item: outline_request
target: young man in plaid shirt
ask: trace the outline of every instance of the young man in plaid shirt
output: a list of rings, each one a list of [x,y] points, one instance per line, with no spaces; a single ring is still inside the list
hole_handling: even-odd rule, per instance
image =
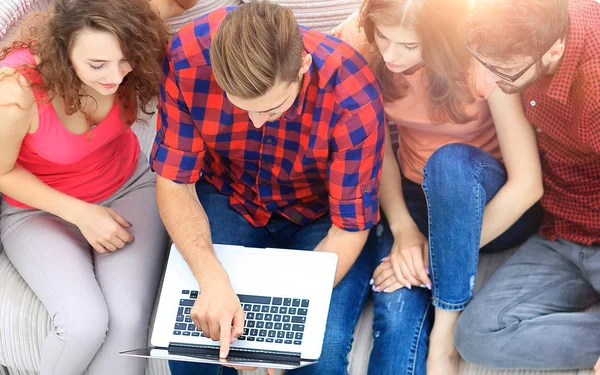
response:
[[[532,369],[572,369],[593,367],[600,354],[600,314],[582,311],[600,300],[600,122],[600,2],[595,0],[502,0],[498,1],[478,1],[472,17],[468,47],[473,55],[488,69],[490,78],[496,81],[505,92],[521,92],[528,120],[537,130],[545,193],[542,199],[544,222],[541,232],[522,245],[513,257],[497,271],[479,292],[460,318],[456,333],[456,346],[466,360],[489,367]]]
[[[369,291],[372,263],[367,251],[361,253],[369,231],[379,220],[378,201],[384,131],[383,105],[379,86],[363,58],[350,47],[331,37],[298,26],[289,9],[262,1],[212,12],[185,26],[174,36],[164,63],[164,79],[161,91],[159,126],[151,157],[151,165],[158,175],[157,198],[161,215],[169,232],[197,279],[202,292],[192,310],[193,321],[205,335],[221,342],[221,358],[227,357],[230,342],[243,332],[244,313],[224,271],[214,255],[212,243],[220,243],[257,247],[279,247],[334,252],[339,258],[326,335],[321,359],[317,364],[293,371],[297,374],[345,374],[353,330]],[[235,370],[216,366],[171,362],[172,374],[220,374]]]

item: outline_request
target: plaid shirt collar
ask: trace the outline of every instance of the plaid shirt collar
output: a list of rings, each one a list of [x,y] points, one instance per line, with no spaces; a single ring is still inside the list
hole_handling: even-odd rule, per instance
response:
[[[306,97],[308,93],[308,88],[313,76],[312,67],[311,63],[311,68],[304,74],[302,80],[301,87],[295,101],[292,105],[286,112],[284,115],[284,118],[289,121],[294,121],[300,117],[304,111],[304,105],[306,101]],[[302,56],[306,56],[307,52]]]

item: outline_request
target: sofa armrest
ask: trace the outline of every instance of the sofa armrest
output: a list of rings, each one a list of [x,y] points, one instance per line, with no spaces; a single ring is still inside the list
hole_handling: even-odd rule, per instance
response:
[[[23,371],[37,371],[40,358],[39,350],[45,338],[51,329],[51,322],[49,316],[44,307],[11,264],[6,255],[3,251],[0,255],[0,364]]]

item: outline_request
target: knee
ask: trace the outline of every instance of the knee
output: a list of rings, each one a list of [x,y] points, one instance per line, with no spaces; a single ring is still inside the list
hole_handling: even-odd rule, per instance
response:
[[[433,153],[427,161],[424,170],[426,178],[430,180],[433,179],[439,180],[446,179],[450,182],[462,178],[473,175],[472,171],[474,167],[475,156],[483,152],[474,146],[458,143],[453,143],[442,146]]]
[[[55,328],[55,334],[60,341],[67,342],[71,345],[79,347],[84,346],[99,348],[105,340],[108,329],[108,322],[109,320],[108,311],[103,303],[97,306],[93,306],[82,304],[80,308],[75,311],[60,311],[55,314],[53,319]]]
[[[455,330],[455,345],[462,358],[469,362],[487,367],[494,367],[496,364],[491,355],[502,352],[502,348],[493,348],[494,343],[499,344],[498,330],[493,329],[493,316],[486,314],[478,314],[474,306],[469,305],[459,318]]]

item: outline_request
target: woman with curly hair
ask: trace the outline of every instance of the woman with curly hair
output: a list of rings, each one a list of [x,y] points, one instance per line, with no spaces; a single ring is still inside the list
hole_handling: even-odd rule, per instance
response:
[[[359,13],[334,30],[335,34],[361,51],[382,85],[385,112],[399,146],[396,155],[392,149],[391,130],[387,133],[379,201],[385,218],[378,230],[378,263],[373,273],[372,286],[374,293],[374,345],[369,366],[369,374],[458,375],[459,356],[454,345],[454,329],[460,313],[472,300],[480,251],[499,251],[519,244],[539,228],[541,210],[536,204],[543,192],[540,164],[533,127],[527,121],[518,95],[507,95],[487,74],[486,69],[473,59],[466,48],[465,26],[473,0],[365,0]]]
[[[87,369],[91,375],[107,374],[140,375],[144,373],[146,361],[118,356],[119,351],[144,346],[151,310],[163,263],[166,236],[155,202],[155,179],[131,129],[139,110],[147,112],[159,89],[162,58],[168,42],[168,35],[161,19],[148,0],[55,0],[49,12],[33,18],[34,26],[25,30],[18,40],[0,52],[0,190],[4,194],[0,214],[1,241],[10,260],[48,310],[52,320],[52,331],[41,346],[41,375],[80,375]]]

